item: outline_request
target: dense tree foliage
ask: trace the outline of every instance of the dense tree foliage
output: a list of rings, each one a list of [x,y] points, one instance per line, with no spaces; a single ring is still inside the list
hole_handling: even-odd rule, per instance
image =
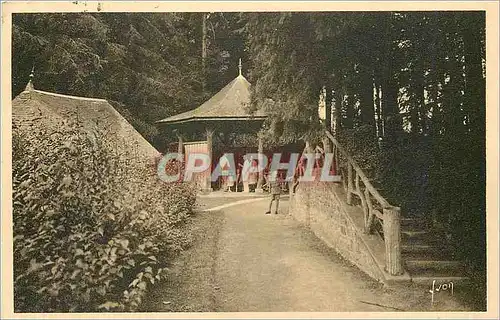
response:
[[[164,142],[158,134],[154,122],[168,116],[182,112],[197,106],[213,93],[218,90],[237,74],[237,60],[243,53],[243,40],[232,31],[240,28],[237,15],[229,13],[204,14],[200,13],[167,13],[163,14],[145,13],[114,13],[82,14],[73,13],[69,14],[16,14],[13,18],[13,96],[19,94],[27,83],[31,68],[35,66],[35,85],[37,89],[73,95],[104,98],[115,101],[115,107],[121,111],[147,139],[159,146]],[[204,69],[201,52],[202,15],[207,17],[207,55]]]
[[[326,93],[328,127],[334,130],[340,140],[353,142],[348,146],[356,157],[375,159],[370,164],[387,197],[402,206],[405,214],[425,215],[446,227],[462,254],[477,265],[484,261],[485,235],[485,18],[484,12],[338,12],[334,13],[286,13],[252,14],[247,15],[248,44],[254,67],[251,78],[253,108],[264,108],[273,116],[268,119],[270,136],[313,139],[318,129],[318,98],[321,90]],[[377,150],[375,155],[368,153]]]

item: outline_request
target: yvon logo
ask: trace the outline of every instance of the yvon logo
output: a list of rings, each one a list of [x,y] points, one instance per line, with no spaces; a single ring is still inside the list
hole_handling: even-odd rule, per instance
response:
[[[435,304],[434,303],[434,295],[439,292],[446,291],[450,291],[451,295],[453,295],[454,286],[453,282],[449,282],[438,284],[436,284],[436,280],[433,280],[431,289],[429,291],[431,294],[431,305]]]

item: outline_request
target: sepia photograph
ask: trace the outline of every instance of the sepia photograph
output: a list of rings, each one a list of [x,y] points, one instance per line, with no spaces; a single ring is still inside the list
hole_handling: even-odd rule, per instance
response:
[[[156,3],[71,1],[31,4],[2,3],[2,303],[14,318],[60,316],[170,317],[260,317],[322,316],[395,317],[419,316],[430,317],[498,317],[498,173],[498,2],[467,2],[462,6],[402,3],[352,2],[353,10],[335,3],[247,3],[247,7],[222,2]]]

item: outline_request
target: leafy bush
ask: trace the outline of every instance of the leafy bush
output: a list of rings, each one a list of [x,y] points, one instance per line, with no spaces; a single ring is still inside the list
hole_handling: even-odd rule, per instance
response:
[[[185,184],[162,185],[147,168],[139,168],[113,154],[112,150],[99,138],[65,126],[60,132],[49,134],[43,131],[35,133],[13,132],[13,209],[14,237],[14,271],[15,311],[20,312],[50,312],[133,311],[137,309],[148,286],[162,279],[169,257],[183,248],[190,240],[183,227],[191,212],[195,199],[194,189]]]
[[[343,128],[337,135],[337,139],[345,149],[345,150],[357,163],[362,169],[367,171],[367,175],[371,173],[376,174],[380,168],[381,165],[380,160],[381,155],[380,154],[379,146],[373,136],[373,129],[369,126],[363,126],[352,129],[347,129]]]
[[[382,195],[391,203],[402,208],[404,215],[418,215],[429,213],[432,204],[429,186],[431,160],[433,159],[430,148],[430,144],[425,137],[417,137],[401,134],[398,140],[390,143],[384,141],[378,142],[373,138],[373,130],[368,125],[352,129],[344,129],[339,135],[339,140],[348,152],[356,161],[369,177],[373,179],[374,186],[381,190]]]

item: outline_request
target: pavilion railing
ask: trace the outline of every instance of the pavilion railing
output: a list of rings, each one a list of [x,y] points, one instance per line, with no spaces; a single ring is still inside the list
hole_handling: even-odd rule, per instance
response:
[[[330,132],[326,131],[326,135],[333,145],[333,160],[338,173],[342,178],[342,183],[346,192],[347,202],[349,205],[353,205],[353,197],[359,198],[364,216],[364,232],[371,235],[377,222],[381,222],[383,230],[383,239],[385,243],[385,268],[388,273],[392,275],[399,275],[403,273],[401,254],[400,212],[400,208],[392,205],[377,191],[365,174],[355,161],[354,161]]]

